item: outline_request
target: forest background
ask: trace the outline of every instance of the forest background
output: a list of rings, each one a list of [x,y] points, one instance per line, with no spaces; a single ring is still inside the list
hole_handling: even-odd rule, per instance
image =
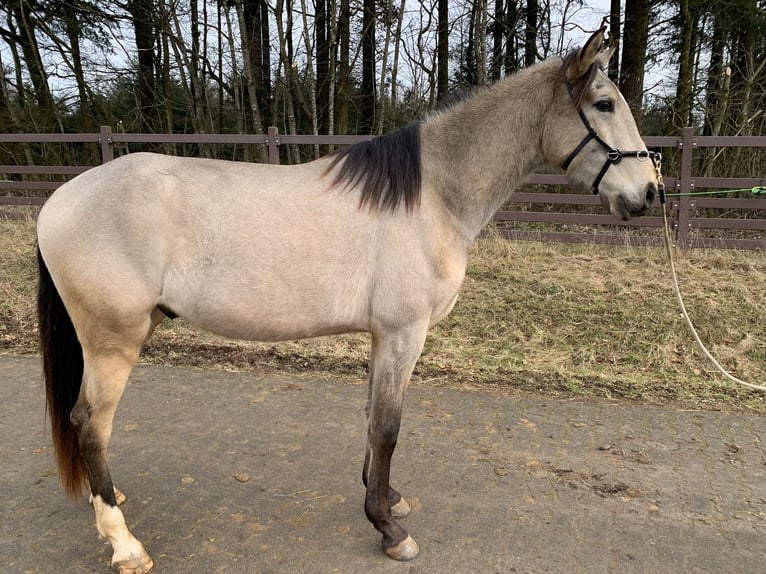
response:
[[[264,133],[270,124],[289,134],[375,134],[389,131],[426,114],[452,91],[488,84],[533,63],[565,52],[581,42],[605,18],[617,50],[608,71],[631,105],[644,135],[671,135],[688,125],[705,135],[758,135],[766,124],[766,0],[604,0],[589,3],[578,0],[324,0],[159,0],[68,0],[3,0],[0,12],[0,132],[95,132],[101,124],[126,132],[159,133]],[[758,150],[736,166],[724,158],[707,157],[704,172],[722,176],[761,169]],[[0,148],[0,164],[35,163],[42,159],[7,148]],[[294,150],[286,161],[301,161],[314,151]],[[211,149],[201,146],[195,153],[208,155]]]

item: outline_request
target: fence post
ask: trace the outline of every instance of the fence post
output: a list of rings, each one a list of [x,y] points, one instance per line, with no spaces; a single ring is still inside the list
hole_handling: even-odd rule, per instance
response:
[[[279,140],[279,135],[276,127],[271,125],[268,129],[268,138],[267,140],[269,164],[279,164],[279,154],[278,150]]]
[[[696,145],[693,127],[685,127],[682,131],[682,136],[677,145],[681,152],[679,163],[679,177],[677,181],[676,191],[681,194],[678,198],[677,205],[678,213],[677,217],[676,244],[682,248],[690,247],[690,242],[688,238],[688,232],[691,226],[690,216],[691,210],[694,206],[690,196],[686,194],[694,190],[694,181],[692,177],[693,150]]]
[[[102,126],[100,128],[99,142],[101,147],[101,155],[102,163],[105,163],[114,159],[112,133],[111,126]]]

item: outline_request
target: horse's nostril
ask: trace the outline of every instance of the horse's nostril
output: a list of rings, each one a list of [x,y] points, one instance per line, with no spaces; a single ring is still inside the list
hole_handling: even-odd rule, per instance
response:
[[[646,190],[645,205],[650,208],[654,201],[656,194],[656,185],[653,183],[649,183]]]

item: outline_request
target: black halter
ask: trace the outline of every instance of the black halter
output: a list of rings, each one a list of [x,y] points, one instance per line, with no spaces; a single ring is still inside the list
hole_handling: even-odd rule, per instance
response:
[[[590,124],[581,108],[577,107],[580,118],[588,131],[588,133],[580,143],[567,158],[562,165],[562,169],[566,170],[574,159],[591,140],[595,140],[603,147],[607,150],[606,159],[604,164],[596,178],[593,185],[593,193],[598,195],[598,187],[610,166],[617,164],[625,157],[635,157],[640,161],[644,161],[651,158],[656,166],[661,162],[662,158],[661,153],[647,150],[640,150],[622,151],[607,144],[597,133]],[[570,96],[574,100],[572,85],[567,81],[566,86]]]

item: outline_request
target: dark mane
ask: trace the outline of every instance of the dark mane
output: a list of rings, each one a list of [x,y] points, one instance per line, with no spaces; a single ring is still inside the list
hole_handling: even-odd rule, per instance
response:
[[[327,171],[337,168],[333,183],[346,187],[361,187],[360,208],[368,207],[372,211],[395,211],[402,202],[408,212],[420,205],[421,186],[420,124],[415,122],[390,133],[346,147],[335,153]]]
[[[572,85],[572,97],[575,105],[579,110],[590,88],[596,77],[599,68],[595,61],[583,76],[570,85]],[[572,65],[574,60],[579,57],[579,50],[571,50],[564,59],[561,69],[561,76],[564,82],[568,81],[565,73],[571,64]]]

